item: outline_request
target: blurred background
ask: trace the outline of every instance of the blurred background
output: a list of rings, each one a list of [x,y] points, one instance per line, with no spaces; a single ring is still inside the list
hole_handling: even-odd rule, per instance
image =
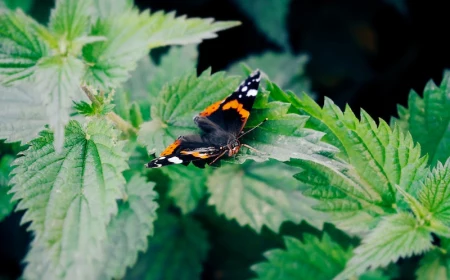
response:
[[[356,113],[363,107],[374,119],[382,118],[389,122],[390,116],[396,116],[396,104],[406,105],[411,88],[420,93],[429,79],[439,83],[444,70],[450,66],[450,56],[448,46],[444,41],[448,33],[448,12],[444,1],[360,0],[190,0],[179,1],[169,0],[154,1],[136,0],[136,5],[141,9],[176,11],[177,15],[186,15],[190,17],[211,17],[217,20],[239,20],[243,25],[219,33],[218,38],[205,41],[199,45],[198,72],[212,66],[213,71],[225,70],[236,71],[237,63],[244,61],[257,64],[278,83],[294,92],[305,91],[312,94],[321,105],[326,95],[341,107],[348,103]],[[19,226],[22,212],[16,212],[0,222],[0,279],[14,279],[21,275],[23,258],[27,250],[30,237],[23,226]],[[42,23],[47,22],[54,0],[1,0],[10,7],[19,6]],[[16,145],[0,144],[0,165],[8,165],[20,148]],[[226,256],[219,256],[222,252],[218,250],[213,250],[206,266],[205,279],[214,272],[215,262],[226,261]],[[7,174],[0,174],[0,185],[6,181]],[[242,265],[250,265],[254,260],[244,255],[247,259]],[[220,242],[220,231],[214,236]],[[237,239],[243,236],[241,232],[236,234]],[[164,52],[164,48],[155,52]],[[266,243],[267,248],[273,244]],[[249,231],[248,235],[255,234]]]

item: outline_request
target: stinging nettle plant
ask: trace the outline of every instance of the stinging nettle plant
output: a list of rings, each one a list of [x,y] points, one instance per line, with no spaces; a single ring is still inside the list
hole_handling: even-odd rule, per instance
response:
[[[0,162],[0,220],[14,209],[24,211],[22,220],[33,233],[33,239],[26,257],[23,278],[29,279],[199,279],[212,247],[211,241],[223,231],[233,239],[231,229],[218,225],[223,217],[263,237],[269,232],[284,243],[284,247],[267,250],[250,268],[257,279],[387,279],[395,277],[395,265],[400,258],[420,257],[420,264],[415,273],[418,279],[434,279],[450,277],[450,186],[450,137],[447,128],[450,122],[450,73],[445,73],[441,85],[427,84],[422,97],[412,91],[407,108],[399,107],[399,118],[389,124],[382,120],[376,121],[364,111],[357,117],[348,106],[343,111],[327,98],[322,108],[309,95],[286,91],[272,81],[266,70],[258,65],[277,59],[272,54],[247,61],[252,68],[258,67],[266,73],[247,125],[247,130],[268,117],[268,122],[245,137],[245,142],[263,153],[241,150],[236,158],[222,161],[222,167],[201,169],[191,166],[170,166],[160,170],[144,169],[150,154],[158,154],[179,135],[198,132],[192,117],[209,105],[223,98],[235,89],[242,78],[222,72],[212,73],[209,69],[197,75],[197,43],[216,36],[216,32],[236,26],[239,22],[225,22],[180,16],[170,13],[138,11],[129,0],[115,1],[115,6],[104,0],[59,0],[52,11],[48,26],[41,25],[20,10],[1,9],[0,15],[0,138],[23,145],[18,157],[4,156]],[[316,234],[308,232],[293,237],[282,229],[284,222],[298,224],[303,221],[316,228]],[[148,55],[150,49],[172,45],[185,45],[171,48],[155,64]],[[348,245],[337,237],[347,234],[355,241]],[[340,230],[329,230],[330,223]],[[242,76],[251,71],[245,66]],[[214,231],[207,224],[216,226]]]

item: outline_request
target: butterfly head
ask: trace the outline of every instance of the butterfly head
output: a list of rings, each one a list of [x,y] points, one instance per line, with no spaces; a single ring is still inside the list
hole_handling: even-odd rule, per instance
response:
[[[230,139],[228,143],[226,148],[228,149],[228,156],[233,156],[231,155],[237,154],[241,146],[241,143],[235,137],[234,139]]]

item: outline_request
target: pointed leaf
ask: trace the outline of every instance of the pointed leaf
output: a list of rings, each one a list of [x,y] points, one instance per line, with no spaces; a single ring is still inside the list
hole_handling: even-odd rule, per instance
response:
[[[150,36],[147,41],[150,48],[154,48],[169,45],[182,45],[199,43],[206,39],[209,39],[217,37],[217,32],[239,25],[241,23],[237,21],[220,21],[214,22],[214,19],[210,18],[200,19],[202,18],[187,18],[184,16],[175,17],[175,12],[166,13],[159,11],[158,12],[151,14],[150,21],[148,25]]]
[[[99,272],[93,261],[102,258],[101,241],[106,238],[106,227],[111,217],[117,213],[117,205],[115,200],[121,196],[121,189],[125,183],[121,172],[127,167],[125,154],[121,151],[123,144],[117,142],[118,133],[106,121],[93,119],[84,129],[78,122],[70,121],[65,132],[66,137],[63,149],[59,154],[54,151],[54,135],[48,131],[41,132],[41,137],[31,141],[29,148],[14,163],[13,177],[11,182],[15,200],[20,200],[17,209],[26,211],[21,222],[31,222],[29,228],[35,232],[35,239],[27,260],[32,263],[25,270],[25,276],[37,275],[36,269],[42,270],[42,277],[34,276],[43,279],[57,279],[93,277]]]
[[[81,81],[81,77],[83,74],[84,66],[82,61],[69,56],[67,57],[49,57],[40,63],[36,74],[37,88],[36,86],[37,94],[41,95],[42,101],[46,108],[47,118],[51,128],[53,128],[55,133],[54,140],[55,147],[57,151],[61,150],[64,140],[64,127],[69,120],[69,110],[73,104],[73,100],[79,100],[83,98],[81,90],[79,86]]]
[[[354,250],[355,255],[349,261],[344,271],[337,276],[334,280],[347,279],[355,275],[360,275],[367,269],[374,269],[378,267],[386,267],[390,262],[395,262],[402,257],[408,257],[422,253],[429,250],[432,246],[431,242],[432,238],[430,232],[420,226],[412,215],[405,213],[397,213],[399,214],[389,216],[383,219],[374,230],[369,233],[363,240],[361,245]]]
[[[148,247],[147,237],[153,234],[153,223],[156,219],[156,211],[158,204],[154,201],[157,197],[157,193],[153,189],[155,184],[150,182],[146,182],[145,178],[135,174],[130,180],[125,187],[125,191],[128,199],[120,204],[117,216],[113,218],[107,229],[107,233],[108,237],[105,248],[105,256],[107,256],[103,271],[107,279],[120,279],[124,277],[127,267],[133,266],[137,260],[138,252],[144,252]]]
[[[336,243],[325,233],[320,241],[316,236],[308,234],[303,235],[304,242],[292,237],[284,237],[286,250],[277,249],[268,251],[264,254],[268,261],[254,265],[252,268],[258,275],[257,279],[261,279],[273,280],[277,279],[282,280],[298,279],[313,280],[326,280],[331,279],[339,273],[345,266],[346,261],[352,256],[351,248],[344,249]]]
[[[47,55],[50,50],[38,33],[43,27],[31,18],[27,16],[21,11],[17,10],[16,12],[8,11],[4,11],[0,13],[0,83],[9,83],[26,78],[32,75],[39,60]]]
[[[311,187],[306,193],[322,201],[318,208],[331,213],[337,218],[334,222],[338,224],[340,228],[356,232],[362,232],[376,225],[379,217],[392,213],[399,207],[403,208],[401,196],[397,196],[396,185],[414,196],[417,191],[420,179],[425,175],[426,157],[421,157],[420,147],[415,144],[409,134],[403,135],[396,126],[393,130],[381,119],[378,124],[363,110],[359,120],[348,107],[343,113],[331,100],[326,99],[323,109],[319,107],[311,98],[304,94],[299,98],[291,93],[285,93],[272,83],[268,85],[271,94],[276,100],[289,101],[292,106],[291,110],[296,110],[300,113],[310,116],[306,127],[327,133],[323,140],[334,145],[340,149],[340,156],[348,161],[352,167],[345,170],[336,170],[333,166],[319,165],[313,162],[296,177],[301,181]]]
[[[263,225],[278,233],[280,225],[285,221],[291,221],[295,223],[305,220],[309,223],[317,227],[321,228],[324,220],[324,215],[319,212],[312,210],[311,206],[315,204],[314,200],[307,198],[302,195],[297,182],[291,177],[298,169],[273,161],[262,163],[257,163],[249,161],[242,165],[229,165],[223,166],[215,171],[208,179],[207,184],[208,190],[211,195],[208,203],[215,206],[218,213],[223,214],[229,219],[236,219],[241,226],[248,225],[258,232],[260,232]]]
[[[107,40],[85,45],[83,48],[83,56],[89,66],[85,78],[87,82],[93,86],[103,90],[116,87],[129,78],[129,72],[136,68],[136,63],[148,53],[148,47],[147,43],[148,37],[148,32],[149,16],[148,12],[139,13],[135,10],[127,10],[119,15],[111,17],[98,19],[91,29],[90,36],[103,36]]]
[[[414,140],[420,143],[422,150],[422,154],[429,154],[429,163],[433,165],[438,161],[445,162],[450,156],[450,131],[447,129],[450,124],[450,71],[446,71],[439,87],[435,85],[432,81],[428,82],[424,90],[423,99],[413,91],[410,94],[408,102],[408,110],[399,112],[400,118],[399,122],[408,128]]]
[[[164,213],[158,212],[158,219],[155,224],[155,235],[149,239],[149,246],[146,253],[140,255],[137,263],[132,269],[128,271],[124,279],[149,279],[181,280],[200,279],[200,274],[202,270],[202,263],[205,259],[209,248],[206,232],[202,229],[199,223],[192,219],[187,217],[180,218],[168,213]]]
[[[10,87],[0,86],[0,139],[6,139],[7,142],[14,142],[19,141],[23,144],[25,144],[37,137],[39,132],[44,129],[44,126],[49,122],[45,111],[46,109],[42,101],[35,88],[32,84],[27,84],[23,83],[19,85]]]
[[[289,10],[290,0],[255,0],[251,1],[239,0],[233,0],[242,11],[245,14],[252,19],[261,32],[286,49],[289,49],[289,39],[287,25],[287,17]]]
[[[93,0],[93,4],[95,8],[95,14],[97,18],[106,18],[110,17],[111,18],[113,17],[121,14],[132,9],[134,2],[133,0],[118,0],[114,1],[114,4],[112,5],[110,0]]]
[[[92,0],[57,0],[55,9],[52,10],[49,25],[51,31],[62,40],[67,40],[68,44],[76,38],[86,34],[90,25],[90,9],[91,11]]]
[[[419,200],[430,213],[432,217],[450,227],[450,159],[443,165],[438,161],[436,167],[423,179],[422,186],[418,194]]]

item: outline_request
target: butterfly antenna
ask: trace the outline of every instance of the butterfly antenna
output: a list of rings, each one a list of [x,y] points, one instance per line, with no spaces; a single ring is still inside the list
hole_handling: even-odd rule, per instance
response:
[[[214,163],[220,158],[227,152],[227,150],[223,150],[225,151],[223,152],[219,155],[210,163],[208,164],[211,165]]]
[[[262,122],[252,128],[238,136],[237,140],[238,139],[239,139],[245,135],[252,131],[260,126],[268,120],[268,118],[265,118]]]

